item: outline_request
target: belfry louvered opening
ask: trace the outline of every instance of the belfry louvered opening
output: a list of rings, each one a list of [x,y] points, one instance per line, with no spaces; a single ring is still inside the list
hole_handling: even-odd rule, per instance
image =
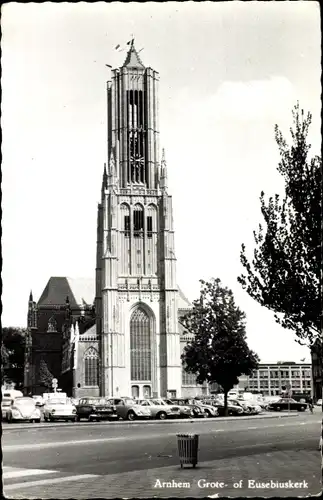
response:
[[[145,128],[144,124],[145,120],[144,97],[144,92],[141,90],[127,90],[127,111],[128,133],[128,170],[127,179],[128,183],[139,184],[145,184],[147,179],[146,164],[145,137]]]
[[[142,237],[143,237],[144,223],[144,214],[143,209],[142,207],[137,205],[134,209],[133,214],[133,220],[134,236],[135,238]]]

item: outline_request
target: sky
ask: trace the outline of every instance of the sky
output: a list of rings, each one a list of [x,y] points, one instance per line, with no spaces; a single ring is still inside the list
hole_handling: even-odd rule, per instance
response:
[[[264,2],[66,3],[9,3],[2,6],[2,175],[2,182],[3,326],[25,326],[29,291],[37,301],[51,276],[94,277],[95,269],[97,204],[100,200],[103,165],[106,159],[106,83],[111,74],[107,64],[117,67],[123,64],[126,54],[115,50],[116,44],[122,46],[133,37],[143,63],[159,72],[160,146],[166,151],[169,191],[173,198],[178,284],[191,301],[199,296],[200,279],[220,278],[223,285],[233,289],[237,305],[247,314],[247,337],[249,346],[257,352],[262,362],[310,360],[308,349],[297,344],[293,332],[283,329],[275,323],[273,313],[261,307],[243,291],[237,280],[243,269],[240,263],[240,244],[245,243],[250,256],[253,250],[253,232],[261,221],[259,194],[263,189],[267,196],[284,192],[283,182],[277,170],[279,158],[273,127],[277,123],[288,140],[292,118],[291,111],[296,102],[313,116],[310,137],[312,155],[320,154],[321,68],[320,12],[318,2],[286,2]]]

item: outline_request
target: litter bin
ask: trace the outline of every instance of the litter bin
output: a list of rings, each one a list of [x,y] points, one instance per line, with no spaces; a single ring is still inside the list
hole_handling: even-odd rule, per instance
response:
[[[177,434],[178,449],[181,468],[183,468],[183,464],[192,464],[194,469],[196,467],[198,460],[198,451],[199,435],[195,434]]]

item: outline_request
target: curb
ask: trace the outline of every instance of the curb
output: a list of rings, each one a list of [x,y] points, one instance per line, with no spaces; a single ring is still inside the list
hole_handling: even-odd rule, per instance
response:
[[[147,425],[174,424],[176,423],[187,424],[207,422],[217,422],[243,420],[258,420],[272,418],[278,418],[299,417],[298,413],[291,414],[286,413],[277,414],[253,415],[248,415],[237,417],[218,417],[195,419],[171,419],[167,420],[141,421],[136,420],[134,421],[112,421],[90,422],[65,422],[47,423],[43,422],[39,424],[2,424],[2,431],[12,430],[31,429],[40,428],[42,429],[68,427],[82,427],[95,426],[99,424],[108,425],[117,425],[122,426],[127,425],[136,425],[141,424],[147,426]]]

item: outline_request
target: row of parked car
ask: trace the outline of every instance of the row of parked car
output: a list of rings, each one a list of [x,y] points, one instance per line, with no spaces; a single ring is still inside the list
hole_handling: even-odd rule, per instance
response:
[[[2,401],[2,419],[9,422],[26,420],[33,422],[63,420],[78,421],[85,419],[89,421],[122,419],[126,420],[147,419],[156,419],[163,420],[171,418],[200,418],[215,417],[224,415],[224,404],[223,399],[219,398],[204,399],[186,398],[165,399],[161,398],[141,399],[136,399],[128,397],[118,398],[87,397],[77,400],[56,394],[44,400],[41,396],[27,397],[18,397],[11,401]],[[262,411],[261,406],[251,402],[228,400],[228,414],[234,416],[245,414],[256,414]]]
[[[117,420],[156,419],[163,420],[173,418],[202,418],[223,416],[225,412],[224,407],[224,400],[221,395],[202,399],[194,398],[181,398],[165,399],[161,398],[137,399],[126,397],[119,398],[87,397],[78,400],[57,394],[45,399],[41,396],[27,397],[18,397],[12,400],[2,400],[2,419],[7,422],[22,421],[40,422],[42,419],[46,422],[57,420],[78,421],[85,419],[89,421],[108,420]],[[291,410],[306,411],[307,404],[294,401],[290,398],[283,398],[269,402],[264,401],[245,400],[241,397],[229,398],[227,404],[228,416],[253,415],[258,414],[265,410],[279,411],[284,410]]]

